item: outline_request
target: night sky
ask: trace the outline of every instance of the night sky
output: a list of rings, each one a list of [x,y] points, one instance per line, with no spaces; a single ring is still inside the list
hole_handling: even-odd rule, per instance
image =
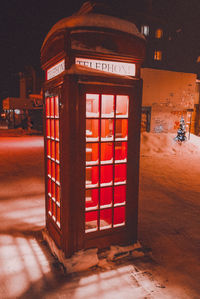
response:
[[[71,15],[79,9],[84,0],[59,0],[55,1],[39,0],[1,0],[0,23],[0,42],[1,60],[0,83],[0,100],[8,96],[18,96],[18,84],[19,72],[22,71],[25,65],[32,65],[38,70],[40,70],[40,49],[43,41],[50,28],[58,21],[63,18]],[[184,31],[186,39],[182,46],[187,47],[188,55],[194,55],[198,56],[200,52],[200,0],[153,0],[153,6],[157,14],[165,16],[177,29],[180,28]],[[142,10],[141,0],[106,0],[114,9],[121,9],[130,13],[131,10]]]

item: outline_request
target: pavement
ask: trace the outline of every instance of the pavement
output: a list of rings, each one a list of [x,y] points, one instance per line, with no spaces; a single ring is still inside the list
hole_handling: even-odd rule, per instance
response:
[[[154,254],[147,250],[148,254],[138,258],[127,257],[117,261],[107,263],[101,267],[94,267],[84,272],[67,274],[60,263],[51,253],[47,245],[42,238],[41,232],[45,226],[44,189],[43,150],[43,142],[42,137],[34,137],[27,136],[23,137],[0,138],[1,146],[0,153],[1,157],[0,166],[0,217],[1,221],[0,232],[0,299],[25,298],[29,299],[36,298],[105,299],[151,299],[155,298],[162,299],[166,298],[195,299],[200,298],[200,294],[197,289],[188,291],[183,284],[177,284],[173,278],[173,269],[170,275],[160,261],[156,260]],[[148,210],[146,210],[145,220],[146,230],[148,230],[147,220],[154,221]],[[149,238],[143,240],[149,247]],[[144,224],[141,233],[145,230]]]

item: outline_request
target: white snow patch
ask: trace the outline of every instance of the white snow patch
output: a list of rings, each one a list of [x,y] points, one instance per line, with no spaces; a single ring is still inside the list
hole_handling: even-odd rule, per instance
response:
[[[173,133],[151,133],[143,132],[141,135],[141,155],[144,156],[156,155],[160,154],[169,155],[175,155],[179,154],[183,155],[200,154],[200,137],[196,136],[197,135],[190,134],[190,138],[188,141],[188,137],[185,142],[179,143],[173,139],[177,136]]]

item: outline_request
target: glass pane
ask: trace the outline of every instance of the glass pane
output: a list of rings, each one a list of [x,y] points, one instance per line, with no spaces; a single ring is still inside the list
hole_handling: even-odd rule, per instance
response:
[[[86,146],[86,165],[94,165],[99,163],[99,147],[98,143],[87,143]]]
[[[116,98],[116,116],[117,118],[121,117],[125,118],[123,117],[128,117],[129,101],[129,97],[125,95],[118,95]]]
[[[49,159],[47,159],[47,173],[51,178],[51,160]]]
[[[50,133],[51,135],[50,130],[50,119],[47,119],[46,122],[46,131],[47,137],[50,137]]]
[[[99,117],[99,95],[97,94],[86,94],[86,116],[87,118],[92,117]]]
[[[47,190],[48,195],[51,195],[51,179],[49,178],[48,177]]]
[[[52,194],[52,198],[56,199],[55,198],[55,183],[53,181],[51,185]]]
[[[56,165],[56,182],[60,183],[60,166],[57,162]]]
[[[58,141],[59,139],[59,119],[55,119],[55,137]]]
[[[116,164],[118,162],[127,162],[127,142],[116,142],[115,145],[115,160]]]
[[[59,103],[58,96],[56,96],[55,99],[55,117],[58,118],[59,118]]]
[[[52,141],[51,139],[51,158],[54,159],[55,159],[55,141]]]
[[[60,162],[58,161],[60,161],[59,150],[59,142],[55,142],[56,148],[56,161]]]
[[[99,139],[99,120],[91,119],[86,119],[86,141],[98,141]]]
[[[112,226],[116,227],[125,225],[125,207],[116,207],[118,208],[114,208],[114,220],[113,224],[115,224]]]
[[[104,164],[113,163],[113,143],[109,142],[107,143],[101,143],[101,164]]]
[[[85,201],[85,207],[86,211],[91,210],[97,209],[98,207],[98,189],[89,189],[91,190],[86,190]]]
[[[128,120],[126,119],[116,119],[115,135],[115,139],[118,140],[127,140],[128,134]]]
[[[122,186],[118,186],[114,187],[114,204],[115,206],[125,204],[126,200],[126,185],[120,185]]]
[[[52,201],[52,211],[54,222],[56,219],[56,205],[54,201]]]
[[[51,97],[50,100],[50,111],[51,117],[54,117],[54,97]]]
[[[91,188],[98,187],[99,177],[99,167],[95,166],[93,167],[86,167],[86,188]]]
[[[49,120],[51,121],[51,137],[54,138],[55,136],[55,130],[54,123],[54,119]]]
[[[91,211],[93,212],[89,212],[85,213],[85,232],[88,233],[93,231],[97,231],[97,218],[98,214],[97,211]]]
[[[52,201],[51,197],[48,196],[48,204],[47,202],[48,205],[47,210],[48,208],[48,213],[49,211],[51,215],[52,211]]]
[[[114,96],[112,95],[102,95],[101,110],[101,117],[114,117]]]
[[[49,156],[50,158],[51,152],[51,142],[48,138],[47,143],[47,156]]]
[[[100,206],[101,208],[110,207],[112,206],[112,187],[107,187],[109,188],[101,188],[100,191]]]
[[[101,179],[100,177],[101,186],[111,186],[113,183],[113,165],[107,165],[105,166],[101,166]]]
[[[114,124],[113,119],[102,119],[101,122],[101,141],[112,141],[113,139],[113,127],[114,129],[113,124]]]
[[[60,203],[60,185],[59,187],[56,183],[56,201]]]
[[[52,171],[51,172],[51,176],[54,181],[55,179],[55,162],[52,161],[51,166]]]
[[[49,117],[50,115],[50,99],[48,98],[46,98],[46,116]]]
[[[123,183],[126,183],[126,176],[127,178],[126,169],[126,164],[118,164],[116,165],[115,166],[115,184],[121,183],[125,184]]]
[[[57,209],[57,219],[56,219],[59,225],[60,223],[60,207],[56,205]]]
[[[107,229],[112,227],[112,209],[104,209],[106,210],[101,210],[100,213],[100,230]]]

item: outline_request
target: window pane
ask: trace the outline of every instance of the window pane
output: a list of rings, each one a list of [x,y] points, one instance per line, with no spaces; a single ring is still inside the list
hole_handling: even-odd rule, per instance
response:
[[[101,122],[101,141],[112,141],[113,139],[113,127],[114,129],[113,125],[114,125],[113,119],[102,119]]]
[[[114,227],[125,225],[125,207],[116,207],[118,208],[114,208]]]
[[[48,178],[47,185],[47,191],[48,195],[51,195],[51,180],[52,179]]]
[[[98,141],[99,139],[99,120],[90,119],[86,119],[86,141]]]
[[[56,205],[54,201],[52,201],[52,211],[54,222],[56,219]]]
[[[54,159],[55,159],[55,141],[51,140],[51,158]]]
[[[107,229],[112,227],[112,209],[104,209],[106,210],[101,210],[100,213],[100,230]]]
[[[99,163],[99,147],[98,143],[87,143],[86,146],[86,165],[94,165]]]
[[[116,119],[115,137],[116,140],[127,140],[128,138],[128,120],[126,119]]]
[[[51,178],[51,160],[49,159],[47,159],[47,173]]]
[[[56,148],[56,154],[55,152],[56,156],[56,161],[60,162],[58,161],[60,161],[59,148],[59,142],[55,142]]]
[[[49,156],[50,158],[51,152],[51,142],[48,138],[47,143],[47,156]]]
[[[51,215],[52,211],[52,201],[51,197],[48,196],[48,204],[47,202],[48,208],[47,206],[48,212],[50,212]]]
[[[122,186],[118,186],[114,187],[114,203],[115,207],[117,205],[125,204],[126,200],[126,185],[120,185]]]
[[[101,179],[100,177],[101,186],[111,186],[113,183],[113,166],[111,165],[107,165],[105,166],[101,166]]]
[[[99,117],[99,95],[97,94],[86,94],[86,117]]]
[[[47,137],[50,137],[50,133],[51,135],[50,130],[50,119],[47,119],[46,122],[46,131]]]
[[[46,116],[49,117],[50,115],[50,99],[48,98],[46,98]]]
[[[54,97],[51,97],[50,100],[50,111],[51,117],[54,117]]]
[[[116,163],[121,161],[122,162],[127,162],[127,142],[116,142],[115,145],[115,161]]]
[[[56,183],[56,201],[60,203],[60,185],[59,187]]]
[[[91,190],[86,190],[85,201],[85,207],[86,211],[91,210],[97,209],[98,207],[98,189],[89,189]]]
[[[55,137],[58,141],[59,139],[59,119],[55,119]]]
[[[124,95],[118,95],[116,98],[116,117],[128,117],[129,101],[129,97]]]
[[[55,198],[55,184],[52,180],[51,188],[52,192],[52,198],[56,199]]]
[[[94,231],[98,230],[97,229],[97,218],[98,214],[97,211],[91,211],[93,212],[89,212],[85,213],[85,232],[88,233]]]
[[[114,96],[112,95],[102,95],[101,110],[101,117],[114,117]]]
[[[55,117],[58,118],[59,118],[59,103],[58,96],[56,96],[55,99]]]
[[[86,167],[86,188],[91,188],[98,187],[99,177],[99,167],[95,166],[93,167]]]
[[[105,142],[107,143],[101,143],[101,164],[112,163],[113,161],[113,143],[109,142]]]
[[[52,171],[51,172],[51,176],[54,181],[55,179],[55,162],[52,161],[51,166]]]
[[[100,207],[103,208],[112,206],[112,187],[107,187],[109,188],[101,188],[100,191]]]
[[[126,183],[126,176],[127,178],[126,169],[126,164],[119,164],[115,165],[115,183]]]
[[[54,119],[49,120],[51,121],[51,137],[54,138],[55,136],[55,130],[54,123]]]
[[[56,205],[57,209],[57,219],[56,219],[59,225],[60,223],[60,207]]]
[[[60,183],[60,166],[57,162],[56,165],[56,182]]]

